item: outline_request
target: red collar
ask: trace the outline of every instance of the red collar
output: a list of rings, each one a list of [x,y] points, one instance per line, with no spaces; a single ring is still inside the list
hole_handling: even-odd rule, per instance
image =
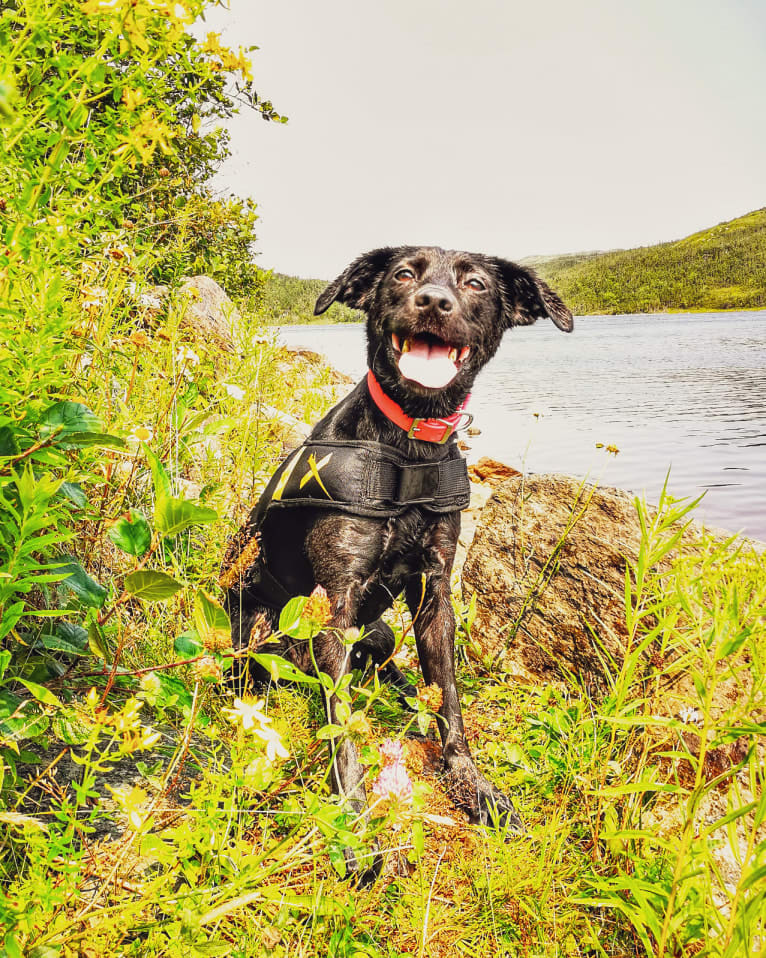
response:
[[[406,431],[409,438],[442,444],[446,442],[458,427],[462,418],[467,415],[464,410],[470,399],[470,393],[456,412],[446,418],[413,418],[408,415],[391,399],[384,393],[372,371],[368,369],[367,384],[371,397],[376,405],[388,419]]]

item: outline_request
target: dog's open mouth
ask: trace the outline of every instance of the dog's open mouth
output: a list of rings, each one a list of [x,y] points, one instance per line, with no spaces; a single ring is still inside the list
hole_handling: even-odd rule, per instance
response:
[[[445,387],[455,378],[470,353],[470,347],[456,345],[445,341],[431,334],[419,334],[406,337],[402,339],[395,333],[391,333],[391,340],[400,373],[405,378],[416,382],[428,388],[436,389]]]

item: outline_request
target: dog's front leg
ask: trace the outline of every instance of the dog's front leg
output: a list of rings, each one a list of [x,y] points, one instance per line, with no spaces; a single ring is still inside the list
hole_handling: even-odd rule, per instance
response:
[[[473,823],[509,825],[518,828],[521,822],[509,798],[489,783],[476,769],[466,738],[455,675],[454,654],[455,616],[450,600],[449,575],[441,573],[427,574],[424,587],[419,579],[407,587],[406,598],[412,615],[419,659],[426,684],[438,686],[442,694],[442,702],[439,712],[439,729],[442,741],[442,754],[449,791],[456,804],[466,810]]]
[[[360,817],[364,815],[367,805],[363,768],[359,761],[355,745],[347,736],[339,740],[330,739],[331,777],[333,789]],[[342,643],[338,636],[353,623],[353,613],[349,608],[345,608],[335,614],[325,630],[313,639],[313,663],[319,671],[328,675],[336,687],[342,677],[351,671],[351,647]],[[375,845],[371,858],[362,863],[350,848],[343,849],[348,871],[362,887],[370,883],[379,875],[382,861]],[[339,697],[324,690],[326,711],[329,724],[342,725],[338,717]]]

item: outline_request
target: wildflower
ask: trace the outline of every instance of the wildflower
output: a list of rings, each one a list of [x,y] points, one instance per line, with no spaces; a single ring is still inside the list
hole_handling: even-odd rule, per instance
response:
[[[141,688],[138,697],[152,706],[156,705],[160,701],[163,691],[163,689],[160,678],[152,671],[141,676],[139,680]]]
[[[147,792],[135,786],[131,788],[125,786],[109,787],[116,802],[127,815],[129,827],[136,831],[140,830],[145,823],[145,817],[141,809],[147,799]]]
[[[343,642],[347,645],[352,645],[358,641],[362,632],[358,627],[351,626],[344,630],[343,635]]]
[[[134,732],[140,730],[140,720],[139,713],[143,704],[138,698],[132,697],[126,703],[122,710],[114,716],[114,726],[116,731],[122,733]]]
[[[139,305],[149,310],[158,311],[162,308],[163,302],[161,296],[155,293],[146,292],[140,295],[138,299]],[[168,339],[167,334],[163,334],[162,338]]]
[[[96,311],[99,307],[103,306],[106,300],[107,292],[103,287],[95,286],[83,286],[81,290],[81,301],[83,308],[89,311]]]
[[[238,401],[242,401],[244,399],[245,393],[243,389],[235,384],[227,383],[223,383],[223,386],[227,394],[232,398]]]
[[[131,259],[133,255],[132,251],[127,247],[116,244],[109,247],[105,251],[107,256],[116,261],[127,260]]]
[[[413,788],[412,783],[404,764],[404,750],[401,741],[393,739],[387,739],[380,746],[380,751],[383,761],[383,766],[372,788],[373,793],[383,798],[396,800],[405,803],[412,802]]]
[[[264,700],[259,698],[256,702],[235,698],[232,708],[223,708],[223,712],[232,723],[240,723],[245,731],[252,730],[253,734],[266,744],[266,756],[269,762],[273,762],[277,758],[288,758],[289,754],[276,730],[267,727],[271,724],[271,719],[263,713]]]
[[[434,683],[416,691],[417,699],[427,707],[430,711],[437,712],[442,705],[443,695],[441,688]]]
[[[202,46],[203,51],[215,55],[220,55],[222,51],[222,48],[220,44],[221,33],[209,32]]]
[[[220,681],[222,677],[222,669],[218,662],[211,656],[205,656],[194,663],[192,668],[195,678],[212,681]]]
[[[175,355],[176,362],[180,364],[189,364],[196,367],[200,362],[200,358],[190,347],[182,345],[178,349]]]
[[[233,724],[240,723],[245,731],[270,724],[271,719],[263,713],[264,699],[259,699],[255,701],[235,698],[233,706],[222,710]]]
[[[384,764],[404,763],[404,749],[401,741],[397,739],[387,739],[379,746],[379,750],[384,760]]]
[[[277,757],[285,759],[289,757],[289,753],[285,747],[278,733],[273,729],[263,727],[254,729],[254,734],[266,743],[266,756],[269,762],[274,762]]]
[[[138,348],[146,348],[150,342],[148,335],[144,330],[134,330],[128,338],[128,343]]]
[[[679,716],[680,720],[685,724],[692,725],[698,725],[701,723],[703,716],[698,710],[689,706],[684,706],[680,709]]]
[[[138,425],[133,427],[127,438],[128,442],[150,442],[154,437],[154,433],[152,429],[147,426]]]
[[[384,766],[372,787],[373,793],[385,799],[394,799],[403,803],[408,803],[412,802],[413,788],[412,783],[403,763],[398,761]]]
[[[327,624],[332,617],[332,611],[329,598],[325,589],[321,585],[317,585],[309,597],[304,608],[304,616],[317,626],[321,627]]]

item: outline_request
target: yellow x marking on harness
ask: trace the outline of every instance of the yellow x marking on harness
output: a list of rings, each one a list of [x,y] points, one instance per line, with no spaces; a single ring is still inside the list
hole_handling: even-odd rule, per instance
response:
[[[330,452],[318,462],[312,452],[308,458],[307,463],[309,468],[300,481],[299,488],[303,488],[306,484],[313,477],[325,493],[330,500],[332,498],[323,483],[319,473],[322,468],[328,463],[332,456]]]

